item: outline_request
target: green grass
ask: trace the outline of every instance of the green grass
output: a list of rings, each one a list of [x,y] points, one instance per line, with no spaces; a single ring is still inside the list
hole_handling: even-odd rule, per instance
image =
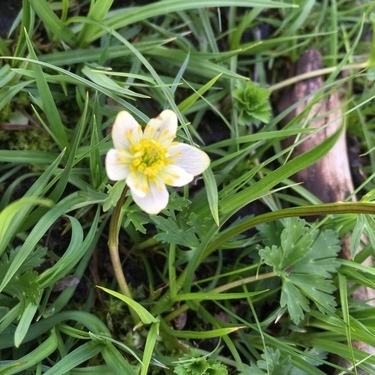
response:
[[[359,369],[375,375],[375,358],[351,346],[351,340],[359,340],[375,348],[375,327],[374,308],[350,296],[360,286],[375,287],[375,270],[360,263],[375,247],[374,168],[375,127],[374,112],[374,4],[366,1],[348,1],[164,0],[140,6],[114,9],[112,0],[71,1],[23,0],[22,10],[7,38],[0,39],[0,173],[0,374],[234,374],[315,375],[338,373],[358,374]],[[348,133],[356,137],[363,179],[358,184],[359,202],[324,204],[291,179],[294,174],[326,154],[340,135],[340,131],[313,150],[293,159],[288,158],[294,146],[284,149],[281,141],[288,136],[309,133],[300,117],[281,130],[280,122],[292,108],[278,114],[275,106],[282,90],[307,76],[288,77],[285,67],[297,60],[308,47],[322,51],[324,67],[317,73],[325,76],[325,86],[312,96],[317,101],[344,84],[344,120]],[[143,125],[167,107],[175,111],[179,119],[178,140],[200,146],[211,158],[210,168],[195,183],[171,191],[169,206],[155,217],[142,212],[123,191],[125,183],[108,181],[103,158],[112,145],[110,130],[118,111],[127,110]],[[113,271],[107,243],[120,230],[118,248],[130,295],[119,293],[118,274]],[[339,242],[347,232],[352,235],[352,255],[359,244],[363,252],[349,261],[338,258]],[[348,371],[336,363],[335,354],[356,364]],[[300,218],[318,214],[326,216],[321,222],[308,224]],[[363,243],[362,232],[368,237],[368,243]],[[117,205],[123,198],[124,209]],[[28,127],[19,127],[22,119]]]

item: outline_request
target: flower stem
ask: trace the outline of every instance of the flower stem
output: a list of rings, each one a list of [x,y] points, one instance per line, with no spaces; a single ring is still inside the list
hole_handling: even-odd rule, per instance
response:
[[[173,301],[177,294],[176,277],[175,260],[176,250],[176,246],[175,244],[171,244],[169,248],[168,257],[168,265],[169,275],[170,295],[170,296]]]
[[[122,208],[126,198],[127,188],[125,188],[122,193],[120,198],[117,203],[114,209],[110,220],[108,244],[111,261],[112,265],[119,288],[122,293],[129,298],[133,299],[132,295],[124,274],[123,271],[119,253],[118,240],[120,228],[122,220],[123,214]],[[129,307],[130,313],[135,324],[139,323],[139,318],[133,309]]]

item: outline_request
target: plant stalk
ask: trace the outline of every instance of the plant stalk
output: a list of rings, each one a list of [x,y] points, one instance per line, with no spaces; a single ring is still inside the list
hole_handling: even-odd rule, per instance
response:
[[[111,261],[112,265],[119,288],[122,293],[129,298],[133,299],[130,289],[127,282],[123,271],[119,253],[118,239],[123,215],[122,209],[126,198],[127,188],[125,188],[122,193],[120,198],[115,206],[110,220],[108,244]],[[130,313],[135,324],[139,323],[139,318],[133,309],[129,307]]]

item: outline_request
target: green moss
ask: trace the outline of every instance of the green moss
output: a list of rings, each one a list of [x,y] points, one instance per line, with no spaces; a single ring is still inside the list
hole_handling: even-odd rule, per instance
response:
[[[44,151],[51,151],[53,148],[53,143],[49,136],[44,131],[36,129],[24,130],[0,130],[0,149],[17,150]]]

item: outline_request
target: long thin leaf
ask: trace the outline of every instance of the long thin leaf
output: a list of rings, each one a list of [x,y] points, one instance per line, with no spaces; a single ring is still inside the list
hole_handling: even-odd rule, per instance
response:
[[[14,337],[14,343],[16,348],[18,348],[21,344],[25,337],[29,329],[31,323],[39,307],[40,297],[39,300],[35,302],[36,301],[30,302],[28,303],[22,313],[22,315],[16,329]]]
[[[137,374],[130,364],[126,360],[120,352],[116,348],[113,344],[107,343],[103,349],[101,353],[104,359],[108,365],[112,370],[113,375],[125,375],[123,374],[131,375],[135,375]]]
[[[23,342],[26,343],[38,338],[42,337],[57,325],[67,322],[72,321],[77,323],[91,332],[109,336],[111,335],[106,325],[99,318],[94,315],[84,311],[66,311],[58,313],[47,318],[42,319],[31,325],[29,330]],[[14,347],[14,343],[13,336],[6,332],[0,336],[0,349],[10,348]],[[86,338],[89,338],[89,333],[82,330],[82,335],[84,334]]]
[[[195,92],[178,105],[179,110],[183,113],[189,109],[203,94],[211,88],[222,75],[223,74],[219,74],[216,76],[199,89],[197,92]]]
[[[37,151],[29,150],[25,151],[21,150],[0,150],[0,161],[3,162],[21,164],[51,164],[55,160],[55,156],[53,153],[42,151]]]
[[[82,84],[86,87],[90,87],[104,94],[120,104],[145,122],[147,123],[149,119],[139,110],[134,106],[129,103],[116,95],[111,91],[96,84],[80,76],[57,66],[34,59],[13,57],[11,56],[3,56],[2,59],[6,59],[23,61],[28,62],[42,66],[46,67],[59,72],[73,79],[76,83]]]
[[[101,23],[105,17],[110,9],[112,5],[114,0],[92,0],[90,4],[90,8],[87,17],[91,19],[95,20]],[[92,24],[85,23],[81,31],[78,36],[78,45],[82,46],[88,44],[92,38],[95,34],[101,31],[99,28]]]
[[[120,293],[114,291],[107,288],[101,287],[97,287],[101,289],[111,295],[121,300],[128,305],[136,312],[143,323],[146,324],[157,323],[159,320],[153,316],[141,305],[135,301],[128,297]]]
[[[0,284],[0,291],[2,291],[29,255],[31,253],[42,237],[59,217],[70,210],[77,204],[85,202],[85,198],[77,193],[73,193],[62,200],[47,212],[38,222],[30,233],[27,239],[17,253],[12,263]]]
[[[164,330],[170,335],[174,337],[189,339],[204,339],[221,337],[245,328],[245,326],[241,326],[221,328],[212,330],[199,332],[193,331],[184,331],[174,330],[161,320],[162,325],[160,327]]]
[[[46,0],[29,0],[30,3],[34,11],[39,17],[43,22],[45,26],[50,33],[55,36],[60,40],[65,42],[73,46],[76,40],[74,34],[70,28],[60,20],[50,7]]]
[[[337,141],[342,131],[342,128],[335,133],[315,148],[303,154],[298,156],[271,172],[255,183],[233,196],[224,198],[220,203],[220,208],[224,214],[231,212],[234,212],[251,202],[259,198],[271,190],[275,186],[290,176],[312,164],[324,156],[334,145]]]
[[[46,375],[62,375],[73,369],[80,364],[85,362],[96,356],[102,349],[104,345],[97,341],[89,341],[76,349],[69,353],[52,367],[43,374]]]
[[[9,364],[5,365],[0,368],[0,375],[8,375],[19,374],[41,362],[47,358],[51,354],[56,350],[57,346],[57,341],[56,334],[52,333],[44,342],[38,344],[37,348],[31,351],[26,355],[13,361]]]
[[[193,0],[189,1],[173,0],[163,0],[140,7],[135,7],[131,9],[126,9],[118,12],[103,23],[115,30],[145,20],[170,13],[203,8],[228,7],[228,0]],[[263,9],[268,8],[287,8],[296,7],[295,5],[282,3],[284,2],[265,0],[231,0],[230,5],[234,7],[262,7]],[[102,30],[92,36],[87,42],[92,42],[101,36],[105,32]]]
[[[0,256],[4,251],[7,246],[8,246],[10,239],[14,236],[19,224],[23,219],[27,211],[23,210],[35,205],[40,204],[47,206],[51,206],[52,202],[47,200],[40,199],[29,197],[23,198],[8,205],[0,214]]]
[[[220,224],[219,214],[218,203],[218,190],[215,178],[211,169],[212,168],[208,168],[203,174],[203,176],[205,184],[207,197],[211,213],[214,219],[217,226],[221,225]]]
[[[141,371],[141,375],[147,375],[152,356],[157,340],[159,337],[159,322],[151,323],[151,327],[148,333],[146,342],[144,350],[144,354],[142,360],[143,365]]]
[[[39,276],[38,280],[40,283],[40,288],[44,288],[51,285],[70,272],[70,271],[80,259],[83,255],[82,250],[87,250],[83,245],[83,230],[78,220],[70,216],[66,216],[69,218],[72,230],[71,239],[68,247],[61,258],[50,268],[45,271]]]
[[[56,106],[55,101],[49,87],[42,70],[41,66],[34,64],[32,66],[35,76],[36,82],[38,89],[41,101],[41,105],[48,120],[50,128],[50,133],[54,139],[57,145],[59,145],[61,149],[65,148],[70,149],[70,146],[67,135],[66,130],[63,124],[58,110]],[[28,35],[26,35],[26,40],[28,47],[30,55],[33,59],[37,60],[37,57],[30,40]],[[44,4],[44,0],[40,1]]]

